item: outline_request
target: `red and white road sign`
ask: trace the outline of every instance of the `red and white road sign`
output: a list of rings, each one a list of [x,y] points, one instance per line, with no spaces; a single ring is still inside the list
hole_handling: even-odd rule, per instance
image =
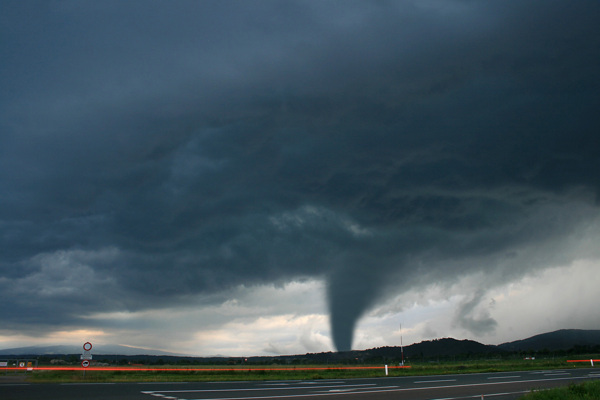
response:
[[[89,342],[87,342],[83,344],[83,349],[86,351],[90,351],[92,348],[92,344]]]
[[[88,360],[83,360],[81,364],[82,366],[82,367],[86,368],[89,367],[90,363],[90,361]]]

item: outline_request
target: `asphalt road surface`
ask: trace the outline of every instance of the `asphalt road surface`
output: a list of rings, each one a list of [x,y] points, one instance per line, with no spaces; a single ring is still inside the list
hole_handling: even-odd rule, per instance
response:
[[[547,388],[567,385],[571,382],[578,383],[587,380],[600,379],[600,370],[592,368],[580,369],[569,368],[562,370],[530,371],[432,376],[412,377],[391,377],[356,379],[301,381],[200,382],[178,383],[125,383],[103,384],[86,383],[72,384],[34,384],[4,380],[0,380],[0,400],[79,400],[83,399],[122,400],[176,400],[275,399],[363,400],[367,399],[384,400],[392,399],[431,400],[486,399],[503,400],[516,399],[533,389]]]

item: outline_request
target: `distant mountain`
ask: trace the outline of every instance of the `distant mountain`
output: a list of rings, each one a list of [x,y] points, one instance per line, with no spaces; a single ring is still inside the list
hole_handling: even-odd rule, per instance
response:
[[[309,353],[302,355],[259,356],[244,357],[244,362],[255,363],[320,363],[371,362],[388,359],[401,360],[403,350],[405,359],[426,359],[455,357],[488,356],[514,352],[545,351],[600,351],[600,330],[582,330],[567,329],[538,335],[528,338],[498,345],[485,345],[475,341],[446,338],[426,341],[402,347],[382,347],[365,350],[357,350],[342,352]],[[130,358],[154,360],[160,358],[169,362],[185,359],[205,363],[241,363],[242,357],[196,357],[157,350],[119,345],[105,345],[97,344],[91,351],[92,355],[114,356],[102,358],[111,359]],[[33,346],[0,350],[0,356],[19,356],[23,355],[36,356],[82,354],[82,346],[57,345],[55,346]]]
[[[502,344],[498,346],[492,345],[486,345],[470,340],[459,340],[451,338],[447,338],[424,341],[406,346],[402,349],[397,346],[376,348],[360,351],[353,351],[337,353],[328,353],[308,354],[301,356],[281,356],[276,358],[283,360],[293,359],[320,362],[345,362],[349,360],[357,360],[370,361],[386,359],[401,360],[403,350],[406,360],[445,358],[462,358],[500,355],[513,352],[524,351],[565,351],[574,349],[576,351],[588,351],[600,346],[600,330],[561,330],[535,336],[527,339]],[[263,362],[267,357],[249,359]]]
[[[525,339],[501,344],[496,347],[506,351],[537,351],[548,350],[552,351],[561,350],[568,350],[578,346],[600,346],[600,330],[588,330],[565,329],[557,331],[541,334]]]
[[[37,355],[80,354],[84,352],[82,346],[64,345],[56,345],[52,346],[34,346],[14,348],[0,350],[0,355]],[[142,348],[120,345],[105,345],[100,344],[92,346],[91,355],[127,355],[131,356],[138,355],[150,355],[185,356],[181,354],[171,353],[159,350]]]
[[[470,340],[458,340],[451,338],[445,338],[428,341],[425,341],[405,347],[405,356],[413,356],[434,357],[439,356],[443,357],[464,355],[483,354],[489,354],[498,353],[499,349],[495,346],[482,344],[478,342]]]
[[[431,358],[438,357],[450,357],[492,354],[503,352],[495,346],[482,344],[478,342],[470,340],[459,340],[451,338],[443,338],[428,341],[424,341],[403,347],[383,347],[366,350],[359,352],[361,358],[371,359],[386,358],[401,359],[403,351],[405,359]]]
[[[459,340],[451,338],[442,338],[409,345],[402,348],[398,346],[373,348],[365,350],[355,350],[343,352],[311,353],[301,355],[270,357],[248,357],[247,361],[255,363],[265,363],[271,361],[285,362],[324,363],[333,364],[359,361],[360,362],[377,362],[393,360],[400,361],[404,352],[404,360],[430,359],[442,357],[446,358],[451,357],[489,356],[505,352],[492,345],[486,345],[470,340]]]

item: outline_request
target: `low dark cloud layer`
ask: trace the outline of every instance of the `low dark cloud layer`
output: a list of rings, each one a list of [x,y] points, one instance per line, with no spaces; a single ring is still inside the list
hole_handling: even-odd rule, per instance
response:
[[[238,285],[278,284],[311,277],[327,279],[334,342],[339,350],[351,348],[354,326],[363,313],[390,294],[433,284],[451,286],[464,276],[482,274],[481,288],[464,288],[473,295],[457,312],[456,322],[474,333],[493,330],[496,322],[488,315],[472,315],[487,289],[550,266],[563,265],[579,258],[597,257],[592,246],[576,245],[598,226],[600,123],[600,4],[596,1],[450,1],[380,2],[109,2],[4,2],[0,19],[0,57],[2,61],[0,108],[0,292],[3,329],[30,330],[76,323],[88,313],[158,308],[182,304],[199,295],[215,294]]]

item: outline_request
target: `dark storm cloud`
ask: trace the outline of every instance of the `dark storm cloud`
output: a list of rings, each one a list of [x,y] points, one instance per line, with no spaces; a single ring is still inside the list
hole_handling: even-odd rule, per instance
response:
[[[455,319],[457,324],[465,328],[474,333],[483,333],[493,331],[497,325],[497,322],[492,318],[484,313],[476,314],[476,309],[481,303],[484,293],[483,291],[479,290],[473,294],[472,298],[464,302],[460,305]]]
[[[391,292],[437,283],[451,285],[467,274],[487,272],[489,286],[519,278],[531,270],[572,260],[577,254],[556,251],[565,238],[574,236],[596,214],[599,191],[599,92],[600,6],[594,1],[565,1],[251,2],[101,3],[95,2],[6,2],[2,18],[2,76],[0,157],[1,297],[9,305],[4,327],[77,322],[83,313],[163,307],[242,284],[280,283],[311,276],[328,278],[333,337],[338,349],[350,349],[355,322],[366,310]],[[494,329],[494,320],[470,315],[484,296],[480,292],[458,310],[457,323],[476,333]],[[93,286],[97,295],[91,300],[81,286]]]

